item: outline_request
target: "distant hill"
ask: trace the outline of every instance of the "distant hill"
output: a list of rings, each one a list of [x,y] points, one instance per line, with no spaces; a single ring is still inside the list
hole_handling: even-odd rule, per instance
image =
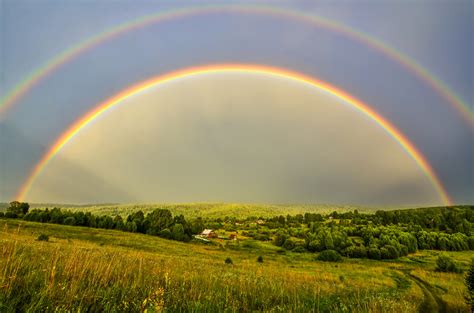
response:
[[[125,216],[140,210],[146,214],[157,208],[165,208],[170,210],[174,215],[178,215],[182,214],[186,217],[192,218],[200,216],[203,217],[215,218],[229,216],[229,217],[244,218],[249,216],[262,217],[268,217],[291,214],[289,215],[303,214],[307,212],[318,213],[329,213],[334,211],[343,212],[352,211],[356,209],[360,212],[375,212],[379,208],[369,208],[356,206],[340,205],[283,205],[261,204],[200,203],[189,203],[185,204],[111,204],[89,205],[61,205],[57,204],[51,205],[41,204],[32,204],[31,207],[35,208],[58,207],[72,210],[79,209],[84,212],[89,212],[99,215],[103,214],[112,216],[119,215]]]
[[[211,218],[228,217],[245,218],[250,216],[259,217],[270,217],[289,214],[292,215],[308,213],[315,213],[326,214],[335,211],[340,213],[357,210],[361,213],[374,213],[379,210],[387,210],[391,211],[406,210],[435,210],[446,207],[400,207],[396,208],[378,207],[366,207],[351,205],[333,205],[329,204],[307,205],[259,204],[221,203],[196,203],[140,204],[116,204],[112,203],[96,204],[72,204],[38,203],[30,203],[30,207],[40,209],[59,207],[59,208],[71,210],[79,210],[85,212],[90,212],[96,215],[126,216],[134,212],[141,211],[146,214],[158,208],[162,208],[170,210],[175,215],[183,215],[188,218],[203,217]],[[5,211],[9,204],[7,203],[0,203],[0,211]],[[473,207],[468,205],[458,205],[454,207]]]

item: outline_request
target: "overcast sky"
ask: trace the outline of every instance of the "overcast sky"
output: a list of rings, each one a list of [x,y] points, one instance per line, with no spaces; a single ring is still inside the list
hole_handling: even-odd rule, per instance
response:
[[[281,79],[233,74],[204,76],[160,87],[129,100],[88,127],[59,153],[33,185],[28,200],[71,203],[108,202],[166,202],[199,201],[336,203],[374,205],[419,205],[440,203],[430,184],[403,150],[372,121],[323,93]],[[365,102],[400,129],[423,153],[456,203],[474,202],[473,130],[453,107],[424,81],[386,55],[352,38],[299,20],[249,12],[230,12],[193,15],[137,29],[96,46],[59,68],[33,88],[0,117],[0,201],[11,201],[33,167],[58,136],[76,120],[100,102],[127,87],[150,77],[190,66],[231,62],[269,65],[304,73],[332,84]],[[324,1],[264,2],[275,7],[296,10],[324,17],[370,35],[402,52],[427,69],[472,108],[473,98],[473,9],[472,1]],[[66,49],[106,29],[142,16],[189,6],[198,2],[137,1],[46,1],[0,0],[1,95],[5,95],[33,71]],[[234,2],[240,5],[252,5],[260,2]],[[139,116],[150,117],[146,122],[136,121]],[[282,122],[281,116],[291,117]]]

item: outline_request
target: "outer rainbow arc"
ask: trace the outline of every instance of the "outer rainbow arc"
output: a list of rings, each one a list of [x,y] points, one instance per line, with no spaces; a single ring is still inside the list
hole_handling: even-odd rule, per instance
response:
[[[358,41],[381,52],[396,61],[423,81],[428,85],[457,110],[470,126],[474,129],[474,113],[469,106],[452,91],[448,86],[413,59],[375,38],[344,25],[323,17],[308,14],[294,10],[258,5],[253,6],[233,5],[214,5],[210,6],[196,6],[173,10],[151,15],[143,16],[133,21],[124,23],[106,30],[81,42],[76,45],[72,46],[50,60],[44,65],[31,72],[23,81],[15,86],[10,92],[0,99],[0,119],[2,114],[35,85],[53,71],[82,53],[96,46],[121,34],[152,24],[195,15],[210,13],[231,12],[276,15],[274,16],[285,18],[290,18],[333,31]]]
[[[388,134],[394,138],[413,159],[423,171],[439,195],[444,204],[449,205],[453,204],[450,197],[432,168],[421,152],[393,125],[366,104],[343,91],[327,83],[311,77],[295,72],[284,69],[266,66],[249,64],[217,64],[211,65],[187,68],[162,75],[146,80],[124,90],[101,103],[78,120],[66,131],[59,137],[47,152],[35,166],[25,182],[20,188],[17,194],[16,199],[20,201],[24,200],[36,178],[44,168],[54,157],[78,132],[103,113],[118,104],[122,101],[140,92],[157,85],[187,77],[208,73],[227,72],[243,72],[270,75],[290,79],[294,81],[301,82],[322,90],[337,97],[363,113],[382,127]]]

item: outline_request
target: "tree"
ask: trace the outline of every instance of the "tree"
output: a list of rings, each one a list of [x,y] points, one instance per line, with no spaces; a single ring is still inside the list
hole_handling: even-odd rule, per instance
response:
[[[10,212],[13,217],[17,217],[19,216],[26,215],[28,212],[29,208],[29,204],[25,202],[13,201],[9,203],[11,204],[10,205],[7,209],[7,212]]]
[[[172,232],[172,237],[174,240],[183,241],[187,241],[187,239],[189,239],[186,235],[184,231],[184,228],[182,224],[175,224],[172,228],[171,234]]]
[[[146,220],[148,223],[148,233],[150,234],[157,235],[162,230],[166,228],[170,228],[174,224],[174,220],[172,215],[170,211],[166,209],[157,209],[147,215]],[[178,217],[178,220],[181,220],[185,222],[184,217]],[[184,228],[183,231],[184,233]]]

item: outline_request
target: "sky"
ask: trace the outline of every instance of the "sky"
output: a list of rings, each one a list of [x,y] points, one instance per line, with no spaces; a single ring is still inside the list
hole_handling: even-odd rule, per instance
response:
[[[303,74],[331,85],[362,101],[401,131],[425,157],[454,203],[474,203],[474,131],[471,123],[473,106],[473,5],[471,1],[299,1],[285,2],[227,1],[198,4],[225,8],[180,16],[125,32],[86,50],[56,68],[30,88],[7,109],[0,112],[0,201],[13,201],[43,156],[71,125],[106,99],[146,79],[189,67],[228,63],[270,66]],[[375,122],[349,105],[319,89],[273,75],[223,72],[187,77],[156,86],[126,99],[85,127],[60,150],[33,181],[25,197],[26,201],[66,203],[131,202],[204,202],[329,203],[379,206],[436,205],[443,203],[427,176],[401,146]],[[195,1],[22,1],[0,0],[0,91],[3,100],[34,71],[43,68],[64,51],[106,30],[145,16],[195,7]],[[471,113],[460,112],[425,79],[392,57],[361,40],[294,16],[315,17],[350,29],[394,49],[422,67],[468,106]],[[296,14],[269,14],[272,8]]]

